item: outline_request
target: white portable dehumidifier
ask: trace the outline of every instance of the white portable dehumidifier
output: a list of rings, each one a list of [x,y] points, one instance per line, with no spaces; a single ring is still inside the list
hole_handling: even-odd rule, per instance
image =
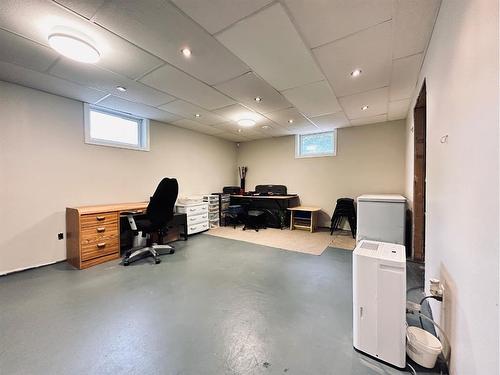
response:
[[[361,240],[353,252],[353,344],[356,349],[395,366],[402,368],[406,367],[406,268],[405,247],[401,245],[365,240]]]

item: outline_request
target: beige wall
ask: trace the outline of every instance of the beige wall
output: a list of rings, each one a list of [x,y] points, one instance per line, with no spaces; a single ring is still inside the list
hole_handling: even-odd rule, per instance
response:
[[[418,88],[425,78],[427,89],[427,201],[426,224],[426,286],[430,278],[439,278],[446,284],[445,298],[442,304],[433,303],[434,317],[440,322],[450,336],[452,349],[452,374],[499,374],[499,368],[499,100],[499,41],[498,37],[499,17],[498,1],[485,0],[444,0],[442,5],[419,79]],[[411,112],[407,124],[407,153],[406,192],[410,198],[413,192],[413,120]],[[440,143],[440,138],[448,134],[448,143]],[[418,94],[417,89],[413,98],[412,109]]]
[[[321,224],[329,227],[329,221],[337,199],[341,197],[356,197],[365,193],[404,193],[405,149],[405,127],[404,120],[384,123],[338,129],[337,156],[317,158],[295,158],[295,137],[291,136],[241,143],[238,152],[238,165],[248,165],[247,182],[247,190],[253,190],[257,184],[286,184],[289,192],[299,193],[301,204],[320,206],[323,210]]]
[[[177,177],[180,187],[180,194],[202,193],[219,191],[223,185],[231,185],[235,183],[236,148],[234,143],[156,122],[151,122],[151,152],[144,152],[83,144],[83,103],[0,81],[1,124],[0,151],[0,274],[11,271],[35,266],[65,259],[65,242],[57,239],[57,232],[65,232],[65,206],[146,200],[151,195],[160,179],[165,176]]]

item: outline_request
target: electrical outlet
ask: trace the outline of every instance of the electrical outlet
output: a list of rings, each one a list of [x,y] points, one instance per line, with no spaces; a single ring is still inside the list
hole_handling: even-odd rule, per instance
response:
[[[58,233],[58,240],[60,240],[64,239],[64,235],[61,231],[61,233]]]

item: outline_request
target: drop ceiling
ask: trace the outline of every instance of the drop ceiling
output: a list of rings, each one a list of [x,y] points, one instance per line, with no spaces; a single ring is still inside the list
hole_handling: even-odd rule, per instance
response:
[[[440,0],[209,0],[56,0],[1,0],[0,7],[0,79],[78,100],[134,114],[236,142],[301,133],[307,133],[405,118],[440,5]],[[53,29],[62,26],[84,34],[94,41],[101,55],[100,61],[92,65],[75,62],[59,55],[48,46],[48,35]],[[251,128],[241,128],[237,123],[240,118],[252,118],[257,124]],[[179,51],[188,47],[192,54],[188,59]],[[363,71],[357,78],[350,75],[355,69]],[[126,92],[117,91],[118,86],[126,87]]]

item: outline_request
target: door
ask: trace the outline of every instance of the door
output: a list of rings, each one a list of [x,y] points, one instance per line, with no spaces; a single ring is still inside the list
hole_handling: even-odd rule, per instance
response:
[[[414,260],[421,261],[425,261],[425,231],[426,187],[426,86],[425,80],[419,94],[414,110],[414,175],[413,198],[413,256]]]

